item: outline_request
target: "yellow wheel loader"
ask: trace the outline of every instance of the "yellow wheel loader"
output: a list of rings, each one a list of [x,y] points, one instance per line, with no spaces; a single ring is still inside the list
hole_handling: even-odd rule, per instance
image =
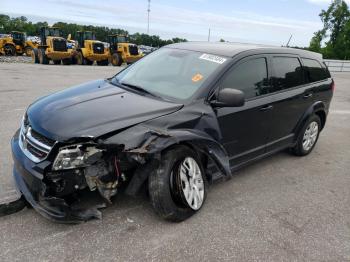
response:
[[[110,60],[113,66],[120,66],[124,62],[128,64],[130,64],[137,61],[138,60],[144,56],[139,52],[138,46],[135,44],[129,43],[129,38],[125,35],[109,35],[108,37],[108,41],[110,45]]]
[[[39,45],[29,40],[26,40],[26,34],[23,32],[13,31],[6,37],[0,38],[0,54],[5,55],[13,56],[16,55],[21,55],[26,54],[27,56],[31,56],[32,50],[38,46]]]
[[[51,59],[54,64],[61,64],[61,60],[64,65],[72,64],[73,49],[67,47],[67,40],[62,37],[60,30],[56,27],[42,27],[40,30],[41,43],[37,48],[33,49],[32,56],[32,63],[49,64]]]
[[[106,66],[109,64],[109,50],[105,46],[103,42],[96,40],[96,37],[94,33],[90,31],[77,31],[76,35],[78,46],[76,49],[75,58],[77,64],[82,65],[92,65],[96,60],[97,65]]]

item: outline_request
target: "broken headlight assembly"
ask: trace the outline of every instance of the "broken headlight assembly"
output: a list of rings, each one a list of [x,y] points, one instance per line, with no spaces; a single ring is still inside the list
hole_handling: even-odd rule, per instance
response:
[[[60,148],[52,167],[52,170],[56,171],[60,170],[64,170],[80,168],[88,166],[94,163],[98,159],[102,156],[103,150],[98,149],[92,145],[76,145],[70,146]]]

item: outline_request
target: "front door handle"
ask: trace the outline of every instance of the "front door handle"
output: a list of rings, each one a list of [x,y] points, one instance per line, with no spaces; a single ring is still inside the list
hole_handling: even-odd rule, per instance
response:
[[[307,93],[309,94],[306,94],[302,97],[306,99],[313,97],[312,96],[314,95],[311,93]]]
[[[271,105],[267,105],[269,106],[265,106],[261,108],[260,107],[260,111],[266,111],[274,109],[273,108],[273,106]]]

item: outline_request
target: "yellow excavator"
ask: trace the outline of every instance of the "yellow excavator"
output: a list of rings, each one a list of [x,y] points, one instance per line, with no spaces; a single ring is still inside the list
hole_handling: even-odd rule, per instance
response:
[[[20,55],[26,54],[27,56],[31,56],[32,50],[35,48],[37,48],[38,44],[26,39],[26,34],[23,32],[16,31],[12,31],[8,36],[0,38],[0,54],[9,56]]]
[[[41,43],[37,48],[33,49],[32,56],[32,63],[49,64],[51,59],[54,64],[61,64],[61,60],[64,65],[72,64],[73,48],[68,48],[67,43],[67,39],[63,38],[59,28],[55,27],[42,27],[40,30]]]
[[[78,47],[76,49],[75,60],[78,65],[92,65],[96,60],[97,65],[106,66],[109,64],[109,50],[105,46],[103,42],[96,40],[95,34],[91,31],[77,31],[76,34],[76,38],[78,43]]]
[[[110,60],[113,66],[120,66],[124,62],[128,64],[130,64],[137,61],[138,60],[144,56],[140,53],[137,45],[135,44],[129,43],[129,41],[128,36],[124,35],[109,35],[108,38],[108,42],[110,46]]]

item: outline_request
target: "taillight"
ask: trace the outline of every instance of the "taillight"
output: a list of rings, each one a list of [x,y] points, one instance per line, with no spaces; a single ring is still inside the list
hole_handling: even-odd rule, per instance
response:
[[[332,92],[336,91],[335,90],[335,83],[333,79],[332,81],[331,88]]]

